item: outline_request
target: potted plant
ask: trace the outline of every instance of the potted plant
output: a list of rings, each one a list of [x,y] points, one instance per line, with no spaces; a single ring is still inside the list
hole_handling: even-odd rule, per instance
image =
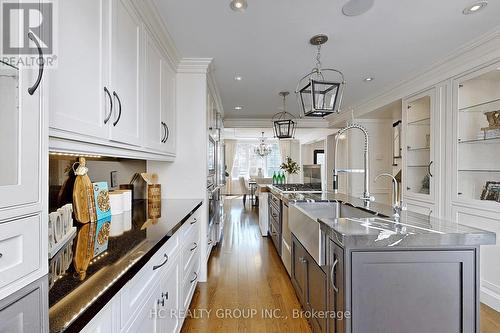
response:
[[[283,171],[287,173],[287,175],[286,179],[288,179],[289,176],[293,174],[298,174],[299,170],[300,172],[300,167],[298,163],[294,161],[293,160],[290,156],[287,156],[285,160],[280,166],[280,167]]]

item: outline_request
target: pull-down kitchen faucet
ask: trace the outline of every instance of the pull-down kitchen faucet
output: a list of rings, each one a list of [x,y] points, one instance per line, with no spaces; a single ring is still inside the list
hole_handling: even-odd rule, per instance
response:
[[[368,133],[366,129],[362,126],[358,124],[352,123],[343,128],[338,131],[335,142],[334,160],[333,177],[333,187],[334,193],[338,193],[338,173],[342,172],[347,173],[364,173],[364,192],[361,198],[365,203],[365,206],[368,207],[370,202],[375,199],[370,195],[369,190],[369,156],[368,152],[369,142]],[[364,135],[364,169],[337,169],[338,147],[338,143],[341,135],[345,132],[351,129],[357,129],[361,131]]]
[[[398,183],[395,177],[392,175],[388,173],[381,173],[376,177],[374,181],[376,182],[380,177],[385,176],[391,178],[393,186],[392,195],[393,196],[392,200],[393,216],[396,222],[399,222],[400,216],[400,214],[402,210],[402,205],[398,198]]]

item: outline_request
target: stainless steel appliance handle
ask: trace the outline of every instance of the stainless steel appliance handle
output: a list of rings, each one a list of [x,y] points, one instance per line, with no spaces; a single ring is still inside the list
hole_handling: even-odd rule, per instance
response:
[[[195,276],[191,281],[190,279],[190,283],[193,283],[198,277],[198,276],[197,272],[194,272]]]
[[[338,259],[335,259],[334,263],[332,264],[331,273],[331,277],[330,275],[331,280],[331,284],[333,289],[337,294],[339,290],[335,285],[334,278],[335,271],[335,268],[338,263]]]
[[[193,242],[194,247],[190,249],[191,252],[195,250],[197,248],[198,244],[195,242]]]

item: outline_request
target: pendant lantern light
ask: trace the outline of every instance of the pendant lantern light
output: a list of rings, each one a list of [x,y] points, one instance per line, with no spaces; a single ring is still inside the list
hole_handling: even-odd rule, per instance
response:
[[[315,35],[310,40],[310,44],[317,47],[316,66],[313,70],[301,78],[298,83],[295,93],[297,94],[301,114],[307,117],[323,117],[335,113],[339,113],[340,110],[345,82],[343,73],[339,70],[327,68],[321,68],[320,54],[322,45],[326,43],[329,38],[325,35]],[[337,79],[328,78],[328,74],[337,76]]]
[[[275,114],[272,119],[274,132],[274,136],[279,139],[286,139],[293,138],[295,134],[296,124],[294,120],[294,116],[286,111],[286,98],[290,93],[287,91],[283,91],[278,94],[283,98],[283,107],[282,111]]]

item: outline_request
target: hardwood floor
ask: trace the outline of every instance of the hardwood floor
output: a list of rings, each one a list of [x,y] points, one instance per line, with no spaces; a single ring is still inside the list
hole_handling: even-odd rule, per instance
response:
[[[301,309],[287,273],[269,239],[260,235],[257,211],[249,208],[243,209],[241,198],[226,201],[226,217],[223,241],[214,251],[209,262],[209,276],[207,283],[199,283],[190,307],[191,317],[186,318],[182,333],[195,332],[312,332],[305,318],[293,318],[293,311]],[[500,313],[481,303],[481,333],[500,333]],[[279,318],[270,318],[261,314],[264,310],[274,311]]]
[[[260,235],[258,224],[258,216],[255,208],[250,210],[248,201],[246,211],[242,205],[242,199],[226,200],[226,217],[223,241],[214,251],[209,262],[208,282],[198,284],[190,309],[195,316],[197,311],[200,318],[186,318],[182,332],[306,332],[311,332],[306,319],[302,318],[293,319],[293,310],[301,309],[287,273],[269,239]],[[204,310],[203,317],[200,309],[211,311],[209,316]],[[267,310],[269,315],[263,316],[261,312]],[[274,316],[281,318],[269,318],[274,309]],[[244,315],[251,318],[233,318]]]

